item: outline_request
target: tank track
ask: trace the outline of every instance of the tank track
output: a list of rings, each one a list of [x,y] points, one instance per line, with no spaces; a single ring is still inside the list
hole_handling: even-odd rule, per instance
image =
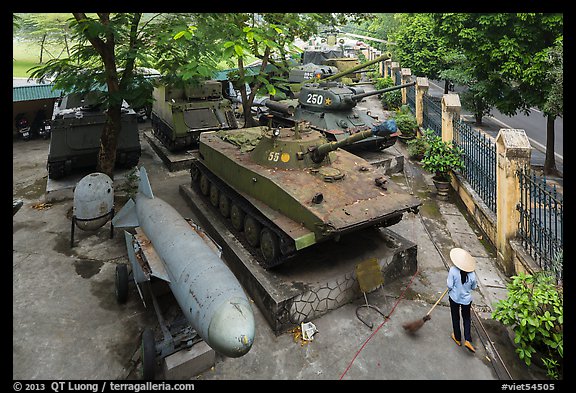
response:
[[[207,203],[210,209],[222,218],[222,221],[235,237],[243,246],[249,252],[264,269],[270,269],[283,263],[296,254],[295,244],[292,239],[288,236],[270,220],[258,211],[255,207],[227,185],[210,171],[202,164],[196,160],[191,163],[191,185]],[[254,247],[248,243],[243,233],[235,229],[230,219],[222,216],[218,208],[213,206],[210,201],[210,197],[203,194],[200,187],[200,174],[196,182],[193,175],[194,168],[198,169],[199,173],[204,174],[208,177],[209,181],[213,184],[230,199],[230,205],[235,204],[241,208],[246,214],[246,216],[250,216],[257,220],[261,225],[262,229],[268,228],[278,237],[280,246],[280,255],[274,260],[269,262],[264,259],[259,247]]]
[[[164,145],[169,151],[174,152],[182,150],[189,147],[195,147],[196,142],[192,136],[188,135],[184,137],[180,137],[176,138],[173,137],[173,130],[169,127],[159,118],[153,113],[151,115],[151,122],[154,136],[161,141]]]

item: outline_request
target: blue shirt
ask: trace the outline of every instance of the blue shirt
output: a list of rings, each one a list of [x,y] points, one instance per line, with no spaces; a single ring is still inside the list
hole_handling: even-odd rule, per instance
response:
[[[448,294],[453,301],[460,304],[467,305],[472,302],[472,298],[471,291],[477,288],[476,276],[474,272],[468,272],[468,278],[464,284],[462,284],[461,279],[460,270],[456,266],[452,266],[449,271],[447,279],[447,286],[449,290]]]

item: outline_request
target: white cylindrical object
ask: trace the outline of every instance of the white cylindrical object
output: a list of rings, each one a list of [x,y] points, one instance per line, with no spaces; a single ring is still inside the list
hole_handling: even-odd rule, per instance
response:
[[[110,213],[114,204],[114,195],[113,182],[111,178],[103,173],[96,172],[88,175],[81,179],[76,186],[74,192],[74,200],[73,213],[76,219],[76,224],[78,228],[88,231],[93,231],[103,226],[111,217]]]

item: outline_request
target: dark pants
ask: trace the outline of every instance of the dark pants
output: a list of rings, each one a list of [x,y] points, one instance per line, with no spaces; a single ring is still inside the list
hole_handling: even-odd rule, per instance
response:
[[[463,305],[455,302],[449,297],[453,330],[456,340],[461,341],[460,316],[460,309],[462,315],[464,330],[464,336],[466,341],[472,342],[471,335],[471,316],[470,312],[471,308],[471,302],[467,305]]]

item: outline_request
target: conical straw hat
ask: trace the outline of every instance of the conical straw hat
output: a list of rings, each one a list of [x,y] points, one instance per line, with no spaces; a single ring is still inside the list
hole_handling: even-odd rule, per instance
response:
[[[455,266],[462,270],[466,272],[471,272],[475,270],[476,265],[476,261],[474,257],[467,251],[461,248],[453,248],[450,252],[450,257]]]

